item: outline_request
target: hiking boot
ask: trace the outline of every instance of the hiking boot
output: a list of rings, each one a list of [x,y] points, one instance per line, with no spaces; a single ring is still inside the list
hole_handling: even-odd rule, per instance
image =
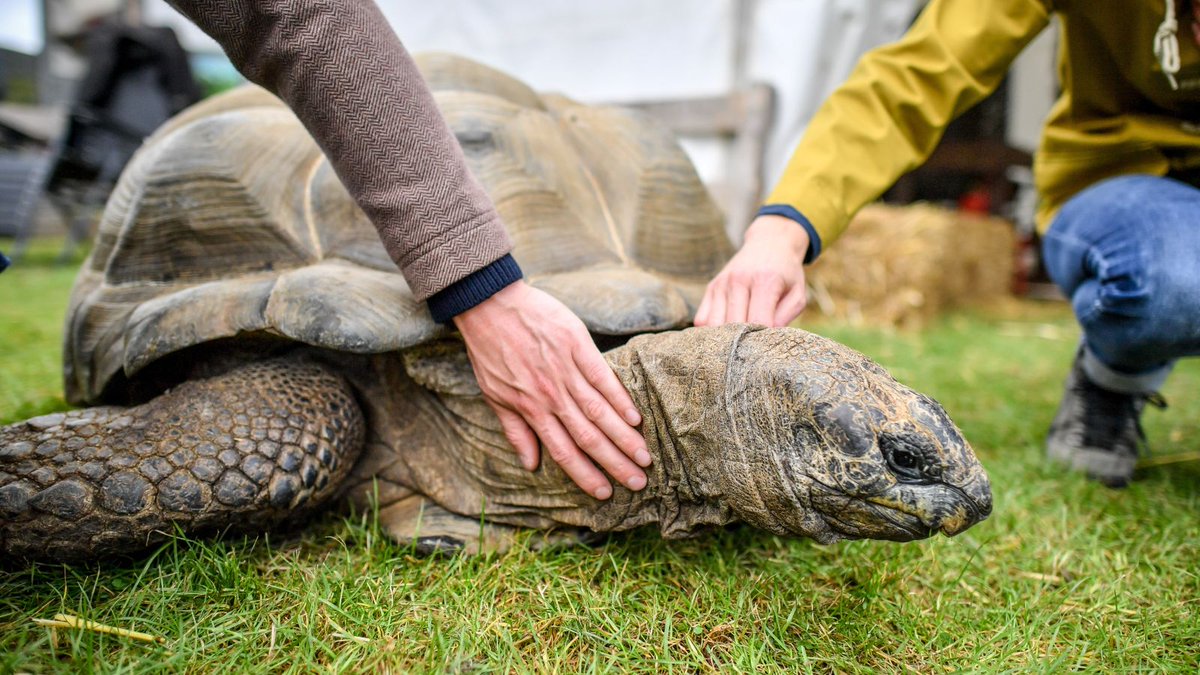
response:
[[[1112,391],[1101,387],[1090,381],[1083,369],[1081,349],[1065,382],[1063,399],[1047,436],[1047,455],[1050,460],[1065,465],[1072,470],[1086,473],[1088,477],[1110,487],[1126,487],[1131,480],[1139,453],[1145,450],[1146,438],[1139,419],[1147,402],[1164,409],[1167,404],[1158,393],[1132,394]]]

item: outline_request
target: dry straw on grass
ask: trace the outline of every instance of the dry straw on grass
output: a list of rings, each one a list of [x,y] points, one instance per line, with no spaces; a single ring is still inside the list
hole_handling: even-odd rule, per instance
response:
[[[166,641],[163,637],[116,627],[82,619],[77,616],[59,613],[51,620],[34,618],[33,623],[50,628],[53,631],[57,629],[75,629],[123,637],[139,641],[165,645]]]
[[[809,306],[824,315],[854,324],[918,328],[949,308],[989,304],[1009,295],[1013,266],[1014,234],[1010,223],[1000,219],[960,213],[925,204],[900,207],[875,204],[861,210],[842,237],[808,271]]]

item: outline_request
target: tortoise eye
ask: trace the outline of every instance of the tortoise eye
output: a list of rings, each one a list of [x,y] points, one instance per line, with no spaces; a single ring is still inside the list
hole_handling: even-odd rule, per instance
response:
[[[896,464],[897,468],[904,470],[917,470],[919,467],[919,461],[917,457],[911,453],[905,450],[897,450],[892,455],[892,461]]]
[[[921,450],[920,446],[911,439],[888,435],[880,437],[880,448],[892,472],[902,480],[915,481],[926,480],[935,472],[927,470],[925,457]]]

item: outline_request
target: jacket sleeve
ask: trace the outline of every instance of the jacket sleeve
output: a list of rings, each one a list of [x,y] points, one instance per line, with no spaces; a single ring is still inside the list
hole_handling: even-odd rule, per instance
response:
[[[851,217],[868,202],[877,198],[906,172],[919,166],[933,151],[948,123],[996,89],[1016,56],[1049,22],[1049,11],[1043,0],[931,0],[908,32],[898,41],[865,54],[844,84],[829,97],[814,116],[781,177],[759,213],[785,215],[808,229],[812,242],[806,262],[810,262],[842,233]]]
[[[415,64],[372,0],[170,0],[173,5],[220,44],[233,63],[247,78],[276,94],[294,111],[324,151],[348,191],[377,228],[384,245],[419,300],[428,300],[435,319],[445,321],[522,276],[511,256],[511,242],[491,200],[469,170],[461,150]]]

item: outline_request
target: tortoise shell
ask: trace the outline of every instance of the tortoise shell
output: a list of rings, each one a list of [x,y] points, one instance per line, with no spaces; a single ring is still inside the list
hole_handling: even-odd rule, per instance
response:
[[[67,398],[76,404],[99,402],[113,378],[131,378],[162,357],[216,340],[264,334],[338,351],[378,353],[404,349],[447,332],[415,298],[385,251],[373,226],[353,201],[297,118],[277,99],[261,88],[246,86],[199,103],[169,121],[149,139],[122,174],[101,218],[93,250],[80,272],[71,295],[64,346]],[[590,107],[556,95],[540,95],[506,74],[459,57],[433,53],[416,59],[474,172],[494,201],[514,243],[514,256],[531,284],[562,300],[597,335],[625,335],[688,325],[705,286],[732,252],[719,211],[670,131],[642,114],[613,107]]]

